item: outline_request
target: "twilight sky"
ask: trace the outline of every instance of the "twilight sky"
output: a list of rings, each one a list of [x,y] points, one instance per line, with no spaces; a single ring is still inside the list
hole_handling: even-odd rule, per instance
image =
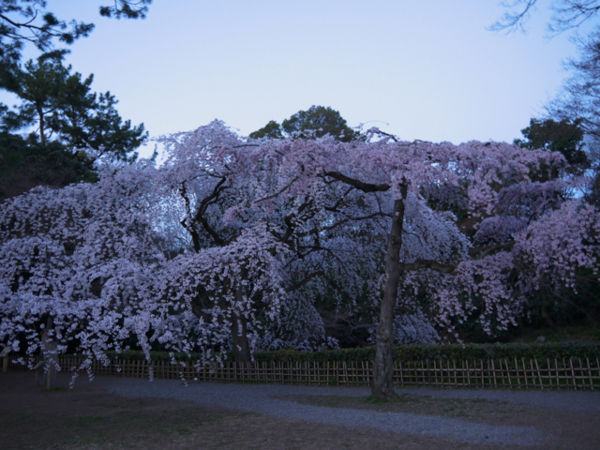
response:
[[[146,20],[116,20],[99,17],[98,6],[107,1],[50,0],[47,7],[62,20],[76,19],[97,24],[94,32],[74,44],[66,61],[84,76],[94,73],[93,91],[111,91],[119,101],[117,107],[122,117],[136,124],[143,122],[152,136],[190,130],[219,118],[245,136],[273,119],[279,122],[300,110],[315,105],[329,106],[339,111],[351,127],[368,122],[367,126],[377,126],[406,140],[450,141],[491,140],[511,142],[557,91],[567,74],[560,62],[577,53],[567,34],[549,39],[544,36],[549,13],[541,8],[528,24],[528,33],[501,34],[485,30],[506,11],[494,0],[295,0],[154,0]],[[25,52],[25,60],[37,53]]]

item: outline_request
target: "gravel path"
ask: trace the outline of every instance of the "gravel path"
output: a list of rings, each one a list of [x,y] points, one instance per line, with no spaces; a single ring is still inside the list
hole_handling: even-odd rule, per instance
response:
[[[106,386],[111,393],[124,396],[169,398],[191,401],[201,404],[210,404],[229,409],[248,411],[281,418],[348,427],[367,427],[389,431],[451,438],[459,442],[534,445],[542,443],[545,434],[533,428],[510,426],[497,426],[468,422],[444,417],[323,407],[296,403],[272,397],[292,395],[327,395],[365,397],[371,393],[368,388],[321,387],[279,385],[200,383],[191,383],[187,387],[181,382],[173,380],[155,380],[151,382],[141,379],[103,378],[97,380]],[[550,407],[570,411],[600,411],[600,392],[560,392],[485,390],[468,390],[411,388],[397,390],[398,393],[409,393],[415,395],[427,395],[440,398],[459,398],[468,399],[477,398],[512,402],[532,406]]]

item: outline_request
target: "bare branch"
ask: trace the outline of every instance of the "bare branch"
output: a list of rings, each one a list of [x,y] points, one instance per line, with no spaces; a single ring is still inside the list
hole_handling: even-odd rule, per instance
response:
[[[600,4],[599,0],[554,0],[550,7],[554,12],[548,27],[551,34],[557,34],[579,27],[582,23],[595,16],[600,10]],[[517,29],[524,31],[524,24],[529,18],[538,0],[515,0],[500,2],[503,7],[511,9],[524,5],[522,10],[516,12],[513,10],[505,13],[501,19],[497,21],[487,29],[491,31],[502,31],[511,32]]]
[[[298,180],[300,176],[299,175],[295,177],[290,181],[290,182],[279,191],[271,195],[261,199],[255,201],[255,204],[274,198],[278,196],[291,187],[294,182]]]
[[[329,176],[345,183],[351,185],[360,190],[366,193],[373,192],[383,191],[387,191],[392,187],[388,184],[376,184],[366,183],[356,179],[349,177],[338,172],[325,172],[325,176]]]
[[[201,201],[196,214],[194,220],[201,223],[201,224],[205,230],[213,239],[219,246],[225,245],[225,240],[220,237],[216,232],[210,225],[204,215],[208,207],[209,206],[217,201],[219,196],[222,191],[226,189],[222,186],[226,181],[226,177],[222,177],[221,179],[215,186],[212,193]]]
[[[537,0],[515,0],[514,2],[504,1],[500,4],[506,8],[513,8],[524,3],[526,4],[522,11],[518,12],[506,12],[501,19],[492,24],[488,29],[491,31],[505,31],[509,33],[518,29],[524,30],[523,25],[529,18],[532,8],[533,10]]]

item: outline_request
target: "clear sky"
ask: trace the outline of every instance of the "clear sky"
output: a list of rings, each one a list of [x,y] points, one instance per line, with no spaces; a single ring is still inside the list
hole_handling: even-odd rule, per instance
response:
[[[95,75],[92,89],[98,92],[111,91],[119,101],[118,109],[122,117],[136,124],[143,122],[152,136],[190,130],[219,118],[245,136],[273,120],[280,121],[313,105],[329,106],[339,111],[352,127],[366,122],[407,140],[449,141],[456,143],[473,140],[513,141],[530,120],[542,112],[544,103],[554,96],[567,74],[560,62],[577,53],[567,34],[548,39],[544,30],[550,13],[541,8],[528,25],[528,33],[500,34],[486,29],[506,11],[494,0],[251,0],[154,0],[146,20],[116,20],[99,17],[98,6],[107,1],[49,0],[47,8],[63,20],[75,19],[96,23],[96,30],[69,47],[73,53],[66,58],[76,72]]]

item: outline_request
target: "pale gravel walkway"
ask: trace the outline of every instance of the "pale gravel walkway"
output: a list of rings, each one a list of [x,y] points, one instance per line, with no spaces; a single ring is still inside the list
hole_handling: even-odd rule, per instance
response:
[[[186,387],[182,382],[174,380],[157,380],[114,378],[107,377],[95,380],[107,387],[110,393],[124,396],[169,398],[191,401],[201,404],[210,404],[229,409],[255,412],[264,415],[287,419],[350,427],[367,427],[396,432],[436,436],[450,438],[459,442],[534,445],[542,443],[546,434],[533,428],[510,426],[494,426],[435,416],[427,416],[404,413],[387,413],[365,410],[320,407],[272,398],[277,396],[298,395],[329,395],[367,397],[371,391],[367,388],[319,387],[260,384],[191,383]],[[600,411],[600,392],[563,392],[435,389],[411,388],[396,391],[418,395],[429,395],[441,398],[480,398],[512,402],[532,406],[550,407],[570,411]]]

